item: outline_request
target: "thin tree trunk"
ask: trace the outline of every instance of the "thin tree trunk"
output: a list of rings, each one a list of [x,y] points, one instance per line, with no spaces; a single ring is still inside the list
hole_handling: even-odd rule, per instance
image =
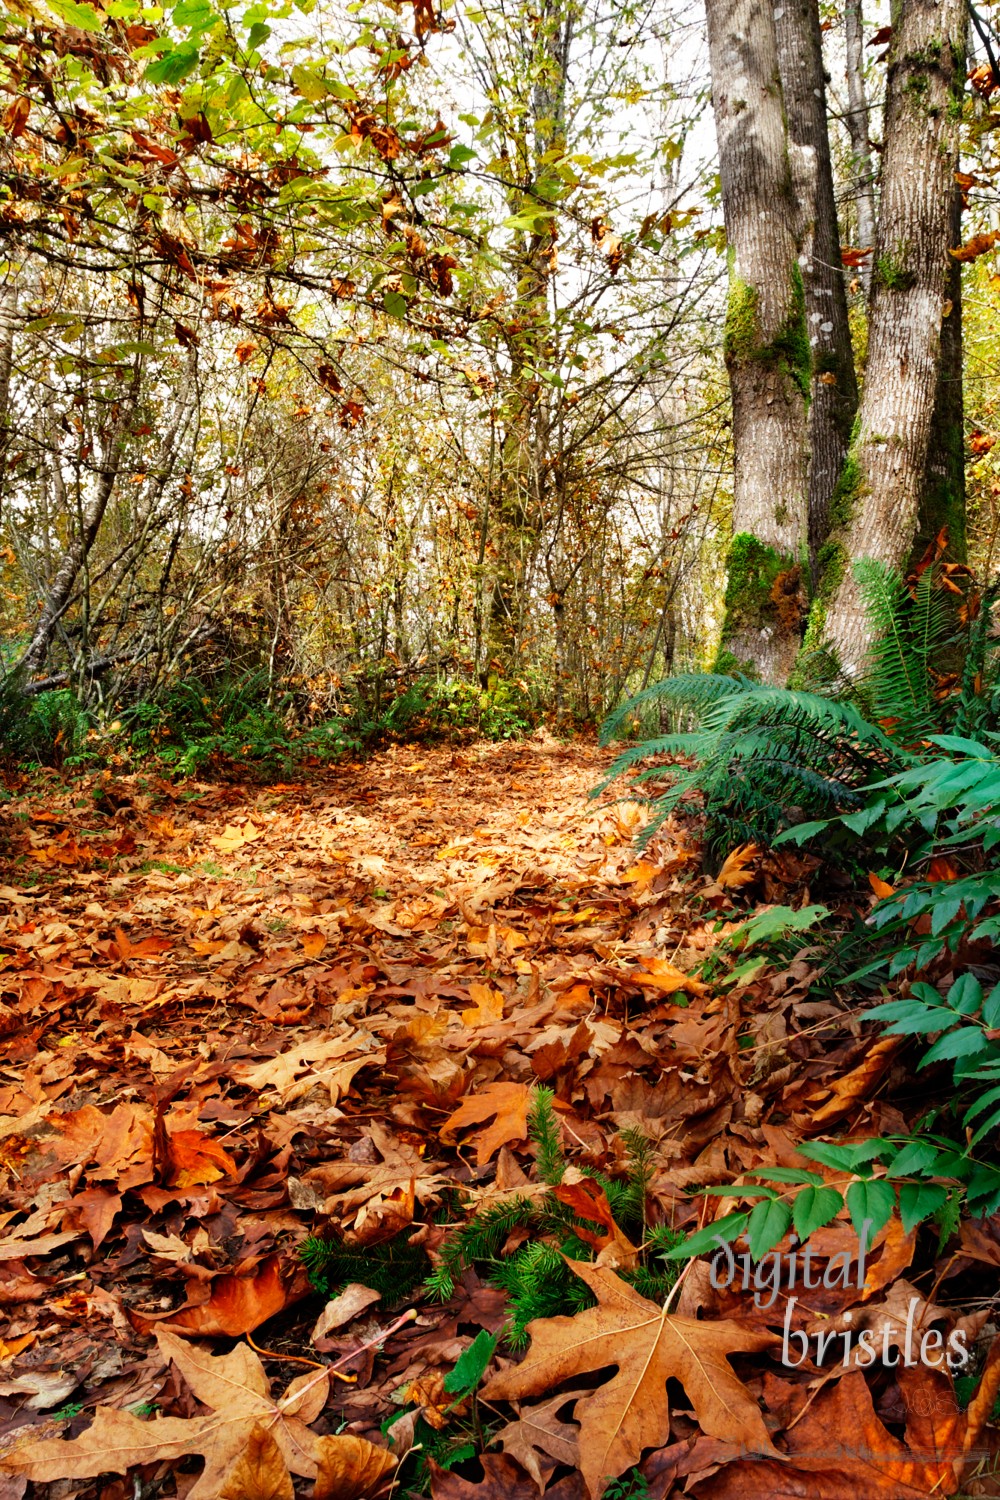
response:
[[[874,267],[868,360],[856,436],[830,506],[835,529],[824,550],[824,573],[811,615],[807,646],[824,642],[833,655],[829,665],[849,679],[861,670],[869,643],[869,628],[852,567],[855,558],[870,557],[903,567],[915,540],[941,366],[942,326],[951,275],[949,249],[960,110],[956,94],[964,74],[965,0],[902,0],[892,39],[889,67],[882,196]]]
[[[0,522],[3,518],[3,504],[6,486],[3,481],[6,465],[6,457],[10,442],[12,419],[10,407],[10,389],[13,370],[13,348],[15,327],[17,318],[17,285],[12,272],[8,276],[0,290]]]
[[[788,132],[788,147],[794,195],[799,209],[798,235],[812,367],[811,403],[809,409],[809,534],[812,559],[826,537],[829,502],[849,446],[858,397],[841,255],[826,109],[826,86],[817,0],[783,0],[774,12],[778,53]]]
[[[875,179],[869,130],[868,104],[864,79],[864,54],[862,0],[845,0],[846,71],[849,103],[846,122],[851,141],[852,161],[852,190],[857,218],[858,248],[874,251],[875,239],[875,207],[874,184]],[[861,276],[866,296],[870,294],[872,275],[872,255],[862,261]]]
[[[69,543],[50,585],[34,634],[16,669],[20,675],[29,677],[40,671],[45,662],[55,630],[69,603],[77,580],[98,534],[117,479],[125,437],[134,415],[139,391],[139,369],[137,365],[117,418],[111,424],[94,496],[83,516],[79,534]]]
[[[731,265],[724,352],[732,391],[735,470],[732,543],[729,552],[725,619],[719,664],[753,672],[766,682],[783,683],[796,657],[804,608],[803,570],[808,558],[807,405],[811,381],[811,361],[805,317],[805,300],[796,239],[796,207],[792,191],[772,7],[749,0],[707,0],[708,36],[724,210]]]

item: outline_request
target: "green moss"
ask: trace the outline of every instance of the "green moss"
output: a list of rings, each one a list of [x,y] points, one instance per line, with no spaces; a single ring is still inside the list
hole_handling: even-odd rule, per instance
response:
[[[890,291],[902,291],[910,288],[914,281],[914,273],[907,268],[902,250],[895,253],[888,252],[878,257],[875,263],[875,280],[880,288]]]
[[[852,436],[852,442],[831,496],[828,511],[828,522],[831,530],[845,529],[853,517],[856,505],[865,488],[865,478],[857,453],[857,439],[856,434]]]
[[[814,603],[818,603],[824,606],[824,620],[825,609],[846,574],[849,558],[846,548],[838,541],[830,539],[820,548],[817,555],[817,567],[818,581]],[[813,612],[810,611],[810,623],[807,627],[807,638],[813,619]]]
[[[739,533],[733,537],[727,558],[727,583],[725,597],[726,620],[723,631],[723,642],[740,630],[759,627],[767,622],[771,611],[771,592],[778,576],[794,564],[792,559],[760,541],[750,533]]]
[[[737,276],[731,265],[729,293],[723,343],[725,360],[728,368],[754,362],[776,366],[793,381],[807,402],[811,394],[812,356],[807,331],[804,288],[800,267],[793,265],[791,279],[791,305],[787,320],[770,343],[763,343],[759,319],[759,295],[758,290]]]
[[[726,647],[721,646],[710,669],[714,673],[732,676],[740,675],[759,681],[759,671],[753,662],[742,660]]]
[[[743,363],[758,357],[761,349],[761,336],[758,316],[759,296],[758,290],[731,272],[723,341],[724,355],[727,366]]]

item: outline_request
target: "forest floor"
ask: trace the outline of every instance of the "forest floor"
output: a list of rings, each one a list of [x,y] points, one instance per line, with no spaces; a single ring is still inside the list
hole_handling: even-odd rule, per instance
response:
[[[691,1262],[651,1353],[638,1332],[650,1317],[608,1314],[620,1375],[609,1382],[573,1354],[573,1326],[553,1323],[554,1361],[526,1404],[504,1396],[460,1401],[441,1384],[479,1332],[501,1330],[505,1296],[472,1268],[444,1306],[417,1286],[363,1293],[364,1271],[329,1306],[309,1285],[299,1252],[308,1235],[340,1233],[359,1257],[414,1239],[435,1263],[452,1225],[475,1209],[544,1193],[526,1121],[536,1085],[553,1088],[567,1171],[562,1202],[587,1206],[597,1258],[587,1278],[605,1314],[637,1254],[579,1168],[627,1173],[623,1131],[641,1131],[651,1146],[645,1185],[648,1223],[696,1229],[720,1202],[691,1192],[766,1165],[816,1168],[795,1153],[804,1136],[889,1133],[905,1123],[892,1091],[901,1039],[877,1040],[835,996],[815,994],[808,948],[784,966],[707,983],[691,975],[751,907],[807,901],[814,859],[738,854],[705,875],[695,825],[672,824],[642,858],[633,843],[646,815],[636,801],[587,800],[610,757],[591,744],[541,736],[518,744],[392,748],[367,760],[273,785],[171,783],[153,775],[21,778],[0,814],[0,1173],[0,1500],[146,1497],[369,1497],[415,1440],[425,1456],[398,1470],[404,1491],[431,1485],[437,1500],[580,1500],[600,1496],[630,1442],[644,1464],[612,1492],[620,1498],[793,1496],[993,1494],[994,1429],[986,1425],[1000,1375],[994,1356],[967,1412],[940,1362],[867,1370],[853,1358],[781,1362],[787,1292],[763,1309],[737,1287],[713,1287],[706,1261]],[[971,1346],[992,1329],[967,1288],[1000,1266],[1000,1227],[986,1224],[941,1264],[893,1219],[876,1240],[860,1285],[829,1277],[791,1317],[792,1329],[867,1327],[880,1348],[902,1349],[905,1325],[961,1327]],[[813,1236],[821,1267],[858,1251],[843,1215]],[[693,1347],[668,1359],[662,1329],[678,1329]],[[486,1346],[498,1391],[513,1355]],[[637,1361],[654,1376],[621,1392]]]

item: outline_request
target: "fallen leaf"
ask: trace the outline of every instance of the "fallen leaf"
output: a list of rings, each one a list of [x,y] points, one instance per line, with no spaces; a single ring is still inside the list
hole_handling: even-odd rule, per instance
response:
[[[762,1454],[774,1453],[758,1405],[728,1363],[729,1354],[761,1351],[779,1342],[767,1332],[753,1332],[729,1321],[709,1322],[670,1314],[641,1296],[607,1268],[567,1260],[570,1270],[587,1284],[598,1299],[598,1306],[573,1316],[537,1320],[530,1324],[531,1346],[524,1362],[491,1378],[482,1394],[487,1401],[550,1393],[560,1382],[614,1365],[617,1373],[575,1404],[574,1416],[580,1425],[581,1471],[591,1496],[598,1500],[611,1480],[641,1460],[642,1450],[668,1442],[671,1418],[665,1385],[670,1378],[680,1382],[705,1434],[744,1445],[745,1451]]]
[[[514,1141],[524,1140],[527,1136],[527,1116],[533,1092],[529,1086],[517,1083],[497,1082],[488,1084],[476,1095],[466,1096],[441,1128],[440,1137],[443,1142],[453,1141],[457,1130],[492,1119],[493,1124],[473,1134],[471,1138],[477,1145],[477,1164],[482,1165],[488,1162],[500,1147]]]
[[[254,1424],[246,1440],[246,1446],[225,1474],[218,1492],[218,1500],[294,1500],[294,1488],[288,1466],[274,1437],[259,1424]]]

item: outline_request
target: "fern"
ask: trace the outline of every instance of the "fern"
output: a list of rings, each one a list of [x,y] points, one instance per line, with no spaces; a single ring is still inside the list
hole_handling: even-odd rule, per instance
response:
[[[858,695],[869,700],[874,718],[892,725],[893,738],[906,745],[920,740],[940,727],[941,710],[934,698],[931,670],[948,638],[950,623],[942,592],[935,584],[934,570],[928,566],[921,574],[911,596],[909,586],[896,569],[878,560],[866,558],[857,560],[853,570],[875,638]]]
[[[655,813],[639,839],[643,847],[683,799],[696,792],[702,797],[708,819],[707,840],[710,847],[771,840],[782,826],[808,818],[826,817],[861,806],[863,785],[898,768],[906,760],[898,746],[878,727],[867,721],[852,705],[811,694],[767,686],[742,678],[692,674],[671,678],[654,685],[608,718],[601,734],[605,743],[628,721],[629,707],[659,698],[697,721],[694,730],[661,736],[623,751],[593,795],[597,795],[616,779],[652,758],[656,763],[641,770],[635,781],[669,777],[669,784],[654,793]],[[694,762],[693,766],[664,766],[662,756],[681,756]]]

